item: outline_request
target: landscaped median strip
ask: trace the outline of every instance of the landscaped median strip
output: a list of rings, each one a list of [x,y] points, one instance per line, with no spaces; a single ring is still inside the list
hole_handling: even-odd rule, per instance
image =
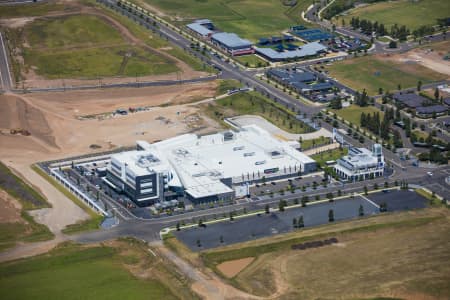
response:
[[[396,186],[395,187],[385,188],[381,190],[373,190],[366,193],[353,193],[336,197],[337,198],[333,198],[333,201],[346,199],[355,197],[360,196],[364,198],[369,194],[378,193],[385,190],[400,190],[400,187]],[[264,214],[266,210],[257,210],[259,211],[250,212],[245,214],[233,216],[233,220],[238,219],[254,216],[260,214]],[[161,239],[166,235],[173,231],[178,231],[176,226],[174,227],[168,227],[164,228],[160,231],[160,235]],[[221,218],[203,222],[201,224],[207,225],[211,224],[215,224],[221,222],[228,221],[231,219],[228,217],[224,218]],[[320,200],[308,202],[305,204],[306,206],[330,202],[329,198],[328,199]],[[192,228],[200,226],[197,223],[191,223],[191,224],[179,226],[179,230]],[[304,206],[301,204],[296,204],[284,207],[285,210],[290,209],[302,207]],[[271,208],[269,212],[278,212],[281,210],[278,208]]]

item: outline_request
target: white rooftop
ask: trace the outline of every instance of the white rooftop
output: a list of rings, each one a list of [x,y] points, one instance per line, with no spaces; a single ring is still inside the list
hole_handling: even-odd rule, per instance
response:
[[[349,151],[349,155],[345,156],[341,158],[343,161],[348,162],[353,166],[357,168],[365,167],[371,165],[377,165],[378,161],[377,157],[373,155],[373,153],[369,150],[365,148],[351,148]]]
[[[190,194],[195,197],[204,197],[233,191],[220,180],[226,178],[231,178],[233,183],[244,181],[243,177],[257,175],[261,177],[270,169],[284,169],[299,170],[302,164],[314,162],[311,158],[293,148],[292,144],[276,139],[266,131],[254,125],[243,126],[239,132],[228,132],[227,139],[225,133],[219,133],[203,136],[198,136],[194,134],[186,134],[152,144],[141,141],[137,142],[146,151],[133,151],[121,153],[119,157],[131,165],[139,153],[151,154],[161,162],[149,162],[151,168],[170,169],[177,175],[179,181]]]

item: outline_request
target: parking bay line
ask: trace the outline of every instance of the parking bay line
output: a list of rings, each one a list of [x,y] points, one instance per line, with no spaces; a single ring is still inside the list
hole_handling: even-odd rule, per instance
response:
[[[375,203],[363,195],[358,195],[361,197],[365,200],[367,201],[379,209],[381,207]]]

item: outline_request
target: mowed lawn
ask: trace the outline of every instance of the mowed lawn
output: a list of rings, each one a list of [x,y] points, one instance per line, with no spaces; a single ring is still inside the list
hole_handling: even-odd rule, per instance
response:
[[[74,15],[37,20],[25,26],[23,30],[9,33],[15,35],[15,43],[21,43],[25,66],[25,70],[33,69],[37,74],[51,79],[66,78],[90,78],[120,76],[134,76],[157,75],[175,72],[179,70],[173,61],[156,53],[150,52],[138,46],[130,46],[116,29],[99,17],[86,15]]]
[[[314,1],[310,0],[299,0],[295,7],[285,6],[281,0],[245,0],[241,1],[233,0],[173,0],[169,1],[163,0],[145,0],[150,4],[155,6],[172,16],[178,16],[184,18],[187,23],[187,19],[204,18],[211,19],[218,28],[222,31],[233,32],[243,37],[256,41],[261,37],[269,37],[273,35],[280,35],[282,31],[287,29],[291,26],[297,24],[302,23],[301,12],[307,8]]]
[[[384,115],[384,113],[380,111],[380,110],[373,106],[359,107],[361,106],[355,105],[351,105],[348,107],[337,110],[331,110],[332,112],[337,114],[340,117],[354,124],[355,125],[360,126],[360,117],[363,112],[366,114],[370,113],[371,115],[376,112],[380,112],[380,119],[382,119]]]
[[[111,300],[116,299],[120,300],[127,299],[177,299],[163,282],[153,279],[138,279],[125,269],[124,264],[135,264],[136,257],[124,257],[117,254],[115,248],[109,247],[99,247],[83,248],[69,245],[53,251],[48,254],[16,261],[0,264],[0,289],[2,293],[2,299],[10,299],[59,300],[82,299]]]
[[[404,25],[411,31],[425,25],[433,25],[437,24],[436,19],[449,17],[450,13],[450,9],[449,2],[444,0],[420,0],[416,1],[406,0],[401,0],[397,1],[392,1],[382,2],[360,7],[350,10],[348,14],[343,17],[348,23],[352,17],[357,17],[375,22],[383,23],[388,30],[393,24]]]
[[[356,90],[361,91],[365,88],[369,95],[377,95],[379,88],[390,91],[397,90],[399,83],[402,88],[415,87],[420,79],[423,84],[446,79],[446,76],[424,67],[418,64],[410,63],[404,63],[377,56],[369,55],[337,62],[325,69],[329,71],[330,76],[335,78],[344,84]]]
[[[330,150],[313,155],[310,157],[313,159],[322,167],[324,167],[326,162],[329,161],[335,161],[339,159],[348,154],[348,148],[338,148],[336,149]]]
[[[221,275],[216,266],[222,262],[247,257],[256,257],[253,262],[228,282],[248,292],[267,297],[281,290],[283,295],[278,295],[277,299],[434,299],[448,299],[450,292],[450,263],[450,257],[449,212],[447,208],[434,208],[423,210],[389,214],[314,228],[299,230],[291,233],[253,241],[220,249],[206,251],[200,254],[206,264]],[[338,244],[305,250],[291,250],[292,245],[313,241],[321,241],[332,237],[338,238]]]
[[[240,56],[236,57],[236,58],[238,61],[246,66],[253,68],[256,67],[261,67],[266,66],[267,62],[263,60],[257,56],[253,54],[254,55],[250,55]]]
[[[307,125],[295,118],[295,114],[290,111],[286,110],[286,108],[255,92],[247,92],[245,93],[238,93],[228,97],[217,100],[214,104],[210,103],[206,105],[203,105],[205,112],[211,117],[219,121],[219,122],[226,118],[242,115],[259,115],[280,128],[292,133],[301,133],[310,132],[312,129]]]

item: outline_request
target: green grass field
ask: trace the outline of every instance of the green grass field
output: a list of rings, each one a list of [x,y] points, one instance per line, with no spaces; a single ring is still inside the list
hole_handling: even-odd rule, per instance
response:
[[[288,29],[291,26],[297,24],[303,24],[300,12],[304,10],[314,1],[310,0],[299,0],[295,7],[284,6],[280,0],[245,0],[241,1],[231,0],[174,0],[170,1],[162,0],[145,0],[150,4],[155,6],[172,16],[179,16],[185,19],[185,23],[189,20],[197,18],[206,18],[211,19],[221,31],[233,32],[241,36],[255,41],[261,37],[269,37],[273,35],[280,35],[281,31]]]
[[[236,89],[242,87],[242,84],[237,81],[238,80],[230,79],[223,79],[225,80],[220,80],[218,81],[219,83],[216,90],[216,95],[221,95],[226,93],[230,90]]]
[[[166,74],[178,71],[178,69],[174,63],[167,59],[157,55],[152,54],[138,47],[121,46],[117,47],[100,47],[76,50],[67,50],[52,52],[35,50],[29,51],[25,51],[24,55],[26,63],[37,67],[37,73],[51,79],[66,78],[91,78],[115,76],[127,76],[131,77],[135,76],[156,75]]]
[[[348,107],[337,110],[330,110],[334,113],[335,113],[340,117],[354,124],[355,125],[360,126],[360,121],[361,113],[363,113],[368,114],[368,113],[372,114],[375,112],[379,112],[380,114],[380,118],[382,119],[384,115],[384,113],[380,111],[380,110],[373,106],[360,107],[360,106],[355,105],[351,105]]]
[[[185,293],[189,296],[190,292],[180,291],[179,295],[173,294],[172,289],[190,289],[180,283],[173,281],[173,274],[166,270],[166,266],[149,254],[145,245],[132,241],[122,242],[117,246],[105,246],[83,247],[71,244],[64,244],[46,254],[21,260],[0,264],[0,287],[3,299],[43,299],[47,300],[74,299],[168,299],[166,300],[177,299]],[[136,277],[126,269],[131,268],[147,274],[148,279],[141,279]],[[157,269],[149,272],[150,268]]]
[[[420,79],[423,84],[446,79],[446,76],[424,67],[418,64],[406,63],[402,63],[391,60],[387,60],[381,57],[373,56],[363,56],[356,58],[333,63],[334,65],[324,68],[329,71],[330,76],[336,78],[342,83],[360,91],[364,89],[371,95],[377,95],[379,88],[383,88],[384,91],[388,90],[390,91],[397,90],[399,83],[402,89],[409,87],[415,87]]]
[[[346,148],[339,148],[331,150],[330,150],[317,154],[311,156],[311,158],[315,160],[319,166],[323,167],[325,166],[325,162],[330,161],[335,161],[343,156],[348,154],[348,149]]]
[[[22,210],[21,215],[24,222],[6,223],[0,223],[0,251],[4,250],[11,247],[15,246],[17,242],[34,242],[50,240],[54,238],[53,234],[45,225],[35,222],[33,218],[29,215],[27,211]]]
[[[206,66],[198,59],[188,54],[179,48],[175,47],[165,40],[161,38],[158,34],[155,34],[134,22],[128,18],[117,13],[91,0],[86,0],[91,4],[103,10],[104,13],[120,22],[124,26],[137,37],[144,42],[149,46],[153,48],[160,48],[160,50],[166,52],[172,56],[177,58],[183,61],[193,68],[194,70],[201,71],[212,72],[210,73],[217,72],[208,66]]]
[[[267,64],[268,63],[255,55],[246,55],[244,56],[240,56],[236,57],[236,60],[243,64],[245,66],[247,66],[251,68],[262,67],[266,66]]]
[[[19,201],[22,207],[21,216],[23,222],[7,223],[0,223],[0,250],[14,246],[18,241],[27,242],[32,242],[52,239],[54,236],[46,226],[36,222],[34,220],[28,213],[28,211],[36,209],[50,207],[50,205],[44,197],[31,186],[29,185],[9,170],[4,164],[0,163],[0,188],[8,193],[12,197]]]
[[[175,72],[179,70],[174,61],[159,54],[148,51],[141,47],[129,45],[117,30],[105,21],[95,16],[83,15],[66,16],[37,20],[27,25],[22,29],[8,30],[7,34],[9,38],[22,52],[24,59],[24,69],[29,71],[32,67],[37,74],[51,79],[68,78],[91,78],[118,76],[126,76],[130,77],[152,75],[161,75]],[[157,47],[166,43],[155,39],[152,43]],[[22,68],[16,65],[15,70]],[[146,38],[150,38],[147,33]]]
[[[119,32],[113,27],[104,21],[95,16],[82,15],[67,17],[57,17],[50,19],[39,19],[33,22],[30,26],[26,27],[25,38],[33,49],[43,48],[48,49],[69,48],[73,47],[80,48],[84,46],[89,47],[89,46],[116,45],[124,42]]]
[[[49,3],[46,2],[42,3],[35,3],[24,5],[0,5],[0,18],[9,18],[27,16],[38,16],[45,15],[51,12],[63,10],[65,6],[63,4],[55,3]]]
[[[338,18],[345,18],[347,25],[352,17],[357,17],[375,22],[383,23],[388,30],[393,24],[404,25],[412,31],[423,25],[433,25],[437,24],[436,19],[448,17],[450,15],[449,4],[447,1],[437,0],[420,0],[418,1],[402,0],[396,1],[386,1],[352,9],[344,16]]]
[[[322,146],[330,143],[330,139],[323,136],[321,136],[318,138],[307,140],[303,140],[301,143],[302,150],[305,150],[314,147]]]
[[[221,122],[225,118],[241,115],[251,114],[260,116],[277,126],[291,133],[304,133],[312,130],[310,127],[301,122],[296,119],[294,114],[278,104],[266,98],[255,92],[250,92],[246,93],[240,93],[218,100],[213,104],[208,104],[203,106],[204,110],[208,116]]]

